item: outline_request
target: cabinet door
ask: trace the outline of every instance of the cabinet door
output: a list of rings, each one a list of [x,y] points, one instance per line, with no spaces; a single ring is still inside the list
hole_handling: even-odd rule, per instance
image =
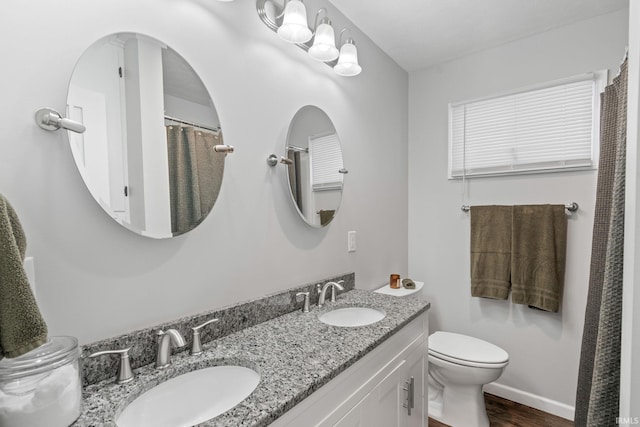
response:
[[[403,408],[408,427],[424,427],[427,423],[427,414],[425,410],[425,367],[424,365],[425,357],[423,349],[418,349],[411,354],[407,360],[407,373],[404,381],[405,383],[404,388],[410,388],[410,382],[413,377],[413,404],[409,416],[409,409],[403,406]],[[411,403],[409,397],[409,391],[405,391],[404,405],[408,405]]]
[[[403,407],[405,393],[403,389],[404,379],[406,375],[405,360],[403,360],[371,391],[372,411],[373,415],[370,426],[375,427],[402,427],[406,426],[406,418],[404,414]]]

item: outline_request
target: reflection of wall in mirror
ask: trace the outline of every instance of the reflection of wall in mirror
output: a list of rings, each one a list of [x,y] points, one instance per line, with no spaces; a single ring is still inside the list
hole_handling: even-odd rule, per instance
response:
[[[188,119],[188,121],[205,126],[212,129],[218,128],[220,124],[215,111],[211,105],[204,105],[171,95],[165,93],[164,98],[165,114],[171,117],[182,119]],[[167,121],[167,125],[171,123],[171,121]]]
[[[125,76],[127,112],[127,124],[129,164],[129,184],[131,189],[132,223],[143,234],[153,236],[171,236],[171,226],[169,192],[168,159],[164,121],[162,58],[162,48],[155,40],[139,36],[127,41],[125,48]],[[134,211],[134,196],[136,205]],[[134,219],[139,222],[134,224]]]

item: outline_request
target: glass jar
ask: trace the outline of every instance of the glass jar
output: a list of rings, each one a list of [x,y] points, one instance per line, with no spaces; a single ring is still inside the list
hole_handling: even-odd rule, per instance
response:
[[[0,361],[0,426],[7,427],[66,427],[73,423],[80,415],[82,394],[80,365],[78,359],[80,352],[76,338],[65,336],[49,337],[45,344],[17,358],[5,358]]]

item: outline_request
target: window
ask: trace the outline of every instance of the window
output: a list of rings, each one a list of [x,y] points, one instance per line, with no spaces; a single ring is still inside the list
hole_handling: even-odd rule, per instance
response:
[[[321,135],[314,135],[309,138],[309,146],[311,161],[312,191],[319,191],[342,189],[343,175],[339,171],[343,168],[342,155],[339,141],[336,133]]]
[[[599,95],[606,84],[606,71],[601,71],[482,99],[449,104],[449,178],[539,172],[594,167],[597,162],[597,155],[599,132]]]

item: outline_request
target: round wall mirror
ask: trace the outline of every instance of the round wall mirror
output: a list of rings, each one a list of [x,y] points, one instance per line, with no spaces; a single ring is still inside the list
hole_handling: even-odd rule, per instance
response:
[[[287,158],[288,183],[293,202],[297,210],[306,223],[313,227],[319,228],[327,225],[333,220],[341,203],[344,177],[347,172],[343,165],[343,159],[340,141],[335,128],[331,120],[325,112],[316,106],[303,106],[294,116],[289,126],[285,150]]]
[[[215,152],[214,147],[223,144],[219,119],[210,95],[198,75],[180,55],[163,43],[147,36],[133,33],[119,33],[102,38],[88,48],[76,64],[70,81],[67,99],[67,117],[84,124],[87,129],[83,134],[68,132],[70,145],[77,168],[92,196],[107,214],[124,227],[141,235],[156,238],[167,238],[188,232],[201,223],[213,207],[221,187],[226,152]]]

